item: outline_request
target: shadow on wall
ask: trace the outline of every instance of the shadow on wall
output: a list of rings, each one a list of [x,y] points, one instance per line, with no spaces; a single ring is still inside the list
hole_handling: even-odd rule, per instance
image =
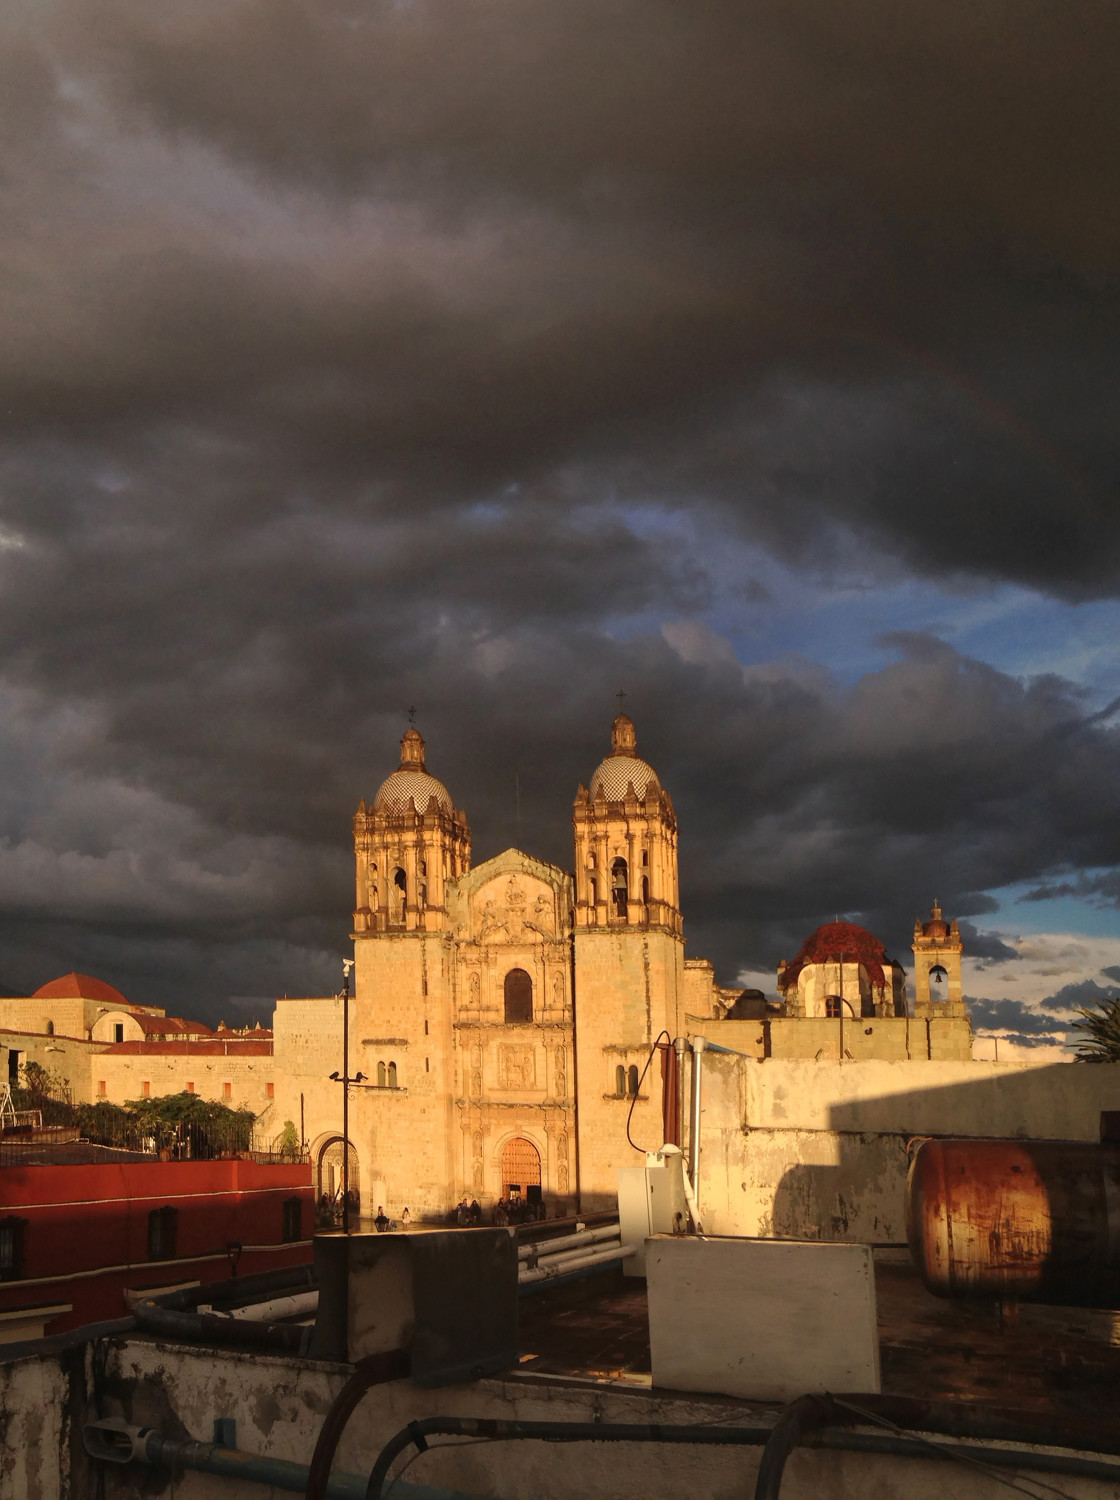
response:
[[[828,1131],[751,1122],[747,1146],[765,1175],[764,1157],[769,1150],[795,1163],[784,1167],[774,1189],[771,1233],[781,1236],[894,1245],[904,1244],[906,1183],[911,1150],[925,1137],[1098,1141],[1101,1111],[1120,1109],[1120,1066],[1067,1063],[1003,1072],[968,1081],[831,1102],[827,1110]],[[848,1068],[836,1069],[835,1085],[842,1087]]]

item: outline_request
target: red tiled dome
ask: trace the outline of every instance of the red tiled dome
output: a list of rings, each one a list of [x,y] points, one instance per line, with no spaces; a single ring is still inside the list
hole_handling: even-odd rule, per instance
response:
[[[55,999],[67,999],[80,998],[97,1001],[115,1007],[126,1007],[130,1004],[117,989],[103,981],[87,975],[71,972],[40,987],[31,998]]]
[[[880,987],[885,984],[884,963],[888,961],[885,947],[873,934],[852,923],[838,921],[825,924],[814,931],[802,946],[796,957],[786,968],[782,977],[783,988],[795,984],[800,973],[809,964],[843,961],[859,962],[863,965],[871,982]]]

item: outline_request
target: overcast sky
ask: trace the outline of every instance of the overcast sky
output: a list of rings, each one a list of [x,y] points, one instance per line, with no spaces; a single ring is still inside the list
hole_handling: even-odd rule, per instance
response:
[[[678,809],[688,951],[714,958],[721,979],[772,974],[817,924],[839,914],[872,928],[907,965],[914,918],[936,898],[965,921],[977,1021],[1029,1042],[1052,1041],[1083,1001],[1120,992],[1120,569],[1120,7],[1102,4],[762,0],[181,0],[5,0],[0,57],[0,985],[21,993],[72,967],[106,978],[131,997],[213,1021],[265,1014],[264,996],[336,990],[353,901],[350,815],[393,768],[412,703],[435,771],[471,819],[476,862],[511,843],[567,866],[572,795],[605,752],[618,689]]]

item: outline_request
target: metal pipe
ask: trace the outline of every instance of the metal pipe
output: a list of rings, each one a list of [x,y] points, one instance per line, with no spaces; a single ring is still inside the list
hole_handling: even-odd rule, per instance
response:
[[[586,1246],[613,1237],[617,1239],[620,1235],[620,1223],[616,1222],[548,1240],[529,1242],[518,1247],[518,1258],[523,1261],[536,1257],[541,1258],[573,1247]]]
[[[687,1043],[684,1037],[678,1036],[673,1043],[676,1056],[677,1073],[676,1080],[677,1096],[678,1146],[683,1148],[685,1128],[685,1073],[684,1060],[687,1047]]]
[[[786,1458],[803,1432],[812,1447],[879,1455],[983,1464],[991,1468],[1054,1473],[1114,1482],[1120,1477],[1120,1463],[1087,1458],[1075,1453],[1048,1454],[1020,1445],[992,1448],[962,1443],[934,1443],[917,1435],[816,1430],[824,1421],[845,1422],[868,1420],[864,1415],[844,1411],[830,1396],[804,1398],[792,1404],[798,1414],[783,1426],[784,1413],[774,1428],[703,1427],[690,1425],[529,1422],[473,1418],[427,1418],[412,1423],[392,1437],[380,1453],[368,1480],[365,1500],[382,1500],[391,1464],[412,1445],[424,1452],[428,1437],[437,1434],[493,1440],[540,1440],[552,1442],[650,1442],[676,1444],[752,1446],[767,1449],[773,1444],[766,1476],[767,1489],[755,1488],[756,1500],[775,1500]],[[832,1407],[831,1413],[821,1413],[819,1406]],[[763,1479],[763,1467],[759,1468],[759,1485]],[[395,1496],[399,1481],[391,1486]]]
[[[307,1316],[317,1311],[319,1296],[318,1289],[224,1310],[218,1309],[216,1315],[227,1318],[256,1322],[269,1322]],[[216,1309],[206,1304],[199,1304],[198,1313],[214,1313]]]
[[[366,1492],[366,1500],[381,1500],[392,1463],[409,1447],[415,1446],[420,1452],[427,1448],[427,1437],[435,1434],[464,1436],[494,1440],[542,1440],[552,1442],[655,1442],[706,1445],[763,1446],[771,1434],[769,1428],[740,1428],[653,1424],[619,1424],[515,1421],[494,1419],[434,1417],[415,1421],[394,1435],[381,1451],[370,1474]],[[392,1490],[395,1496],[398,1481],[393,1481]]]
[[[617,1243],[598,1248],[583,1254],[572,1254],[555,1258],[536,1267],[528,1268],[519,1272],[518,1287],[560,1277],[574,1271],[607,1264],[612,1261],[623,1259],[636,1253],[638,1247],[631,1243]]]
[[[690,1178],[698,1210],[699,1204],[700,1133],[701,1111],[702,1060],[707,1041],[702,1037],[693,1037],[692,1042],[692,1119],[690,1135]]]
[[[251,1453],[238,1449],[191,1439],[179,1439],[119,1422],[102,1421],[85,1424],[82,1435],[86,1452],[95,1459],[122,1465],[135,1461],[181,1470],[185,1469],[248,1482],[301,1495],[306,1494],[310,1470],[307,1465]],[[323,1500],[362,1500],[366,1492],[366,1477],[337,1470],[330,1472],[325,1489],[320,1491]],[[394,1485],[394,1492],[409,1500],[472,1500],[465,1493],[427,1485],[415,1485],[403,1480]]]

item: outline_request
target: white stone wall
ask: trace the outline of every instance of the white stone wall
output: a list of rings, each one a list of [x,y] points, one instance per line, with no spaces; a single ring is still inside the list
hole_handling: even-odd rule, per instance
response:
[[[1090,1141],[1098,1139],[1100,1111],[1120,1106],[1120,1065],[1041,1064],[935,1061],[837,1063],[833,1060],[736,1058],[705,1053],[702,1075],[701,1208],[706,1228],[718,1234],[787,1235],[812,1239],[902,1243],[909,1142],[923,1135],[966,1135]]]

